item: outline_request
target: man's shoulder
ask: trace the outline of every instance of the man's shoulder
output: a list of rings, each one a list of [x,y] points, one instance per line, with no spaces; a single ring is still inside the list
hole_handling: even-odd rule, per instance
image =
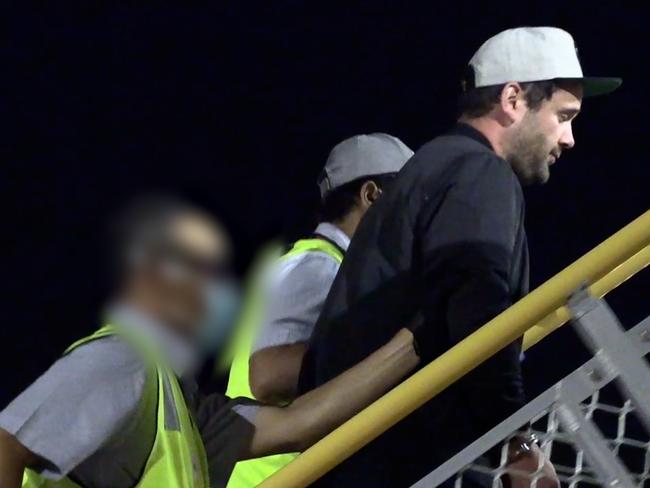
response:
[[[340,264],[334,257],[323,251],[319,250],[309,250],[304,252],[280,258],[274,267],[271,278],[271,282],[275,284],[281,284],[291,281],[305,279],[312,281],[318,281],[322,278],[333,277],[338,270]]]
[[[43,404],[56,404],[81,407],[102,399],[112,405],[117,404],[127,407],[135,407],[142,394],[148,373],[148,368],[145,362],[131,345],[117,337],[104,337],[81,345],[59,358],[32,384],[8,406],[7,411],[19,410],[23,413],[39,408]]]
[[[73,397],[92,403],[108,400],[115,408],[117,416],[124,415],[137,409],[146,387],[155,376],[155,369],[134,346],[118,336],[110,336],[90,341],[77,347],[54,363],[42,378],[52,383],[52,386],[61,392],[67,392]]]
[[[413,158],[418,183],[428,187],[433,184],[436,188],[443,185],[468,182],[473,183],[495,184],[500,186],[519,187],[517,178],[508,162],[494,152],[491,148],[472,138],[459,134],[446,134],[437,137],[426,144],[417,152]]]
[[[120,374],[137,375],[144,374],[147,368],[146,362],[142,354],[130,343],[117,335],[112,335],[87,342],[76,347],[60,359],[58,363],[74,363],[76,367],[84,366],[87,371],[100,375],[107,374],[113,375]]]
[[[118,336],[109,336],[90,341],[77,347],[57,360],[35,384],[42,383],[45,390],[57,390],[57,396],[67,395],[90,403],[108,401],[118,409],[125,413],[136,409],[145,391],[145,387],[155,376],[155,369],[134,346]]]
[[[56,475],[64,475],[79,465],[80,461],[86,459],[117,434],[122,434],[139,420],[138,411],[148,375],[146,364],[131,346],[117,337],[105,337],[80,345],[57,360],[50,368],[15,399],[0,415],[0,425],[18,438],[21,443],[47,460],[52,467],[50,473]]]
[[[449,133],[441,135],[424,144],[407,163],[401,172],[396,186],[406,189],[406,195],[422,187],[431,188],[443,188],[467,172],[471,172],[481,166],[490,165],[496,170],[509,169],[509,165],[489,147],[473,138],[460,134]]]
[[[482,161],[498,165],[508,164],[504,160],[495,153],[491,148],[480,142],[470,137],[460,134],[443,134],[426,143],[414,156],[424,160],[429,160],[433,159],[438,160],[442,163],[453,164],[455,168],[460,167],[472,161]]]

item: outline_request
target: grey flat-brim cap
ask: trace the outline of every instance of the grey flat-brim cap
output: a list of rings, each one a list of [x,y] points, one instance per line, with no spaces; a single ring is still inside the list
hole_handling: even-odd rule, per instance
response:
[[[318,182],[322,200],[334,190],[357,179],[366,177],[399,172],[407,161],[413,156],[414,152],[399,139],[388,134],[382,133],[374,133],[366,135],[357,135],[343,141],[335,146],[330,153]]]
[[[584,76],[582,71],[573,37],[566,31],[553,27],[520,27],[503,31],[487,40],[472,57],[469,63],[473,70],[475,87],[495,86],[511,82],[529,82],[549,80],[576,80],[583,84],[585,97],[600,95],[610,93],[620,86],[623,81],[619,77],[600,77]]]

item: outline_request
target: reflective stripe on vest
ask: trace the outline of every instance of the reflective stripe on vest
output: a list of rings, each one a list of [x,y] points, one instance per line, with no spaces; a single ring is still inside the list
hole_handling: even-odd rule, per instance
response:
[[[135,488],[209,488],[207,460],[202,440],[191,414],[186,404],[181,388],[175,375],[159,358],[158,353],[141,340],[110,325],[106,325],[90,336],[74,343],[66,350],[65,354],[91,341],[109,336],[116,335],[134,345],[151,369],[156,371],[156,381],[146,381],[143,395],[153,395],[157,406],[157,428],[153,446],[144,468],[141,479],[135,484]],[[32,470],[25,470],[22,486],[26,488],[79,488],[78,484],[66,477],[58,481],[47,480]]]
[[[254,276],[259,279],[252,281],[247,291],[247,295],[240,325],[241,333],[237,340],[235,348],[235,354],[230,373],[227,394],[230,398],[243,397],[254,398],[249,386],[249,361],[253,344],[258,328],[262,321],[261,315],[263,308],[263,290],[260,282],[264,272],[259,270]],[[249,460],[237,463],[228,483],[228,488],[253,488],[290,462],[295,458],[298,454],[282,454]],[[343,252],[340,248],[331,242],[320,238],[311,238],[297,241],[289,251],[283,255],[275,258],[273,262],[309,252],[322,252],[330,256],[340,264],[344,257]],[[273,264],[267,260],[266,265]]]

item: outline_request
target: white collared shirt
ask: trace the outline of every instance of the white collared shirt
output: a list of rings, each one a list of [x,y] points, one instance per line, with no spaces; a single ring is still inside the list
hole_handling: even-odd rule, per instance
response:
[[[253,347],[253,352],[270,347],[305,342],[309,340],[326,298],[340,266],[338,261],[324,251],[310,251],[281,259],[273,266],[267,279],[263,320]],[[349,247],[350,239],[340,228],[330,223],[320,223],[314,233],[329,239],[344,251]]]

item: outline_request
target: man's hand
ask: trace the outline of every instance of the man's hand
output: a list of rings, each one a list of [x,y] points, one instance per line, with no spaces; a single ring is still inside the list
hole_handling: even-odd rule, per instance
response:
[[[530,452],[518,456],[517,459],[508,464],[508,470],[511,488],[528,488],[533,486],[533,479],[537,478],[535,486],[538,488],[558,488],[560,485],[555,469],[550,461],[536,444],[532,444]]]
[[[20,443],[13,435],[0,428],[0,488],[20,488],[22,481],[24,469],[31,464],[36,461],[37,457]]]

